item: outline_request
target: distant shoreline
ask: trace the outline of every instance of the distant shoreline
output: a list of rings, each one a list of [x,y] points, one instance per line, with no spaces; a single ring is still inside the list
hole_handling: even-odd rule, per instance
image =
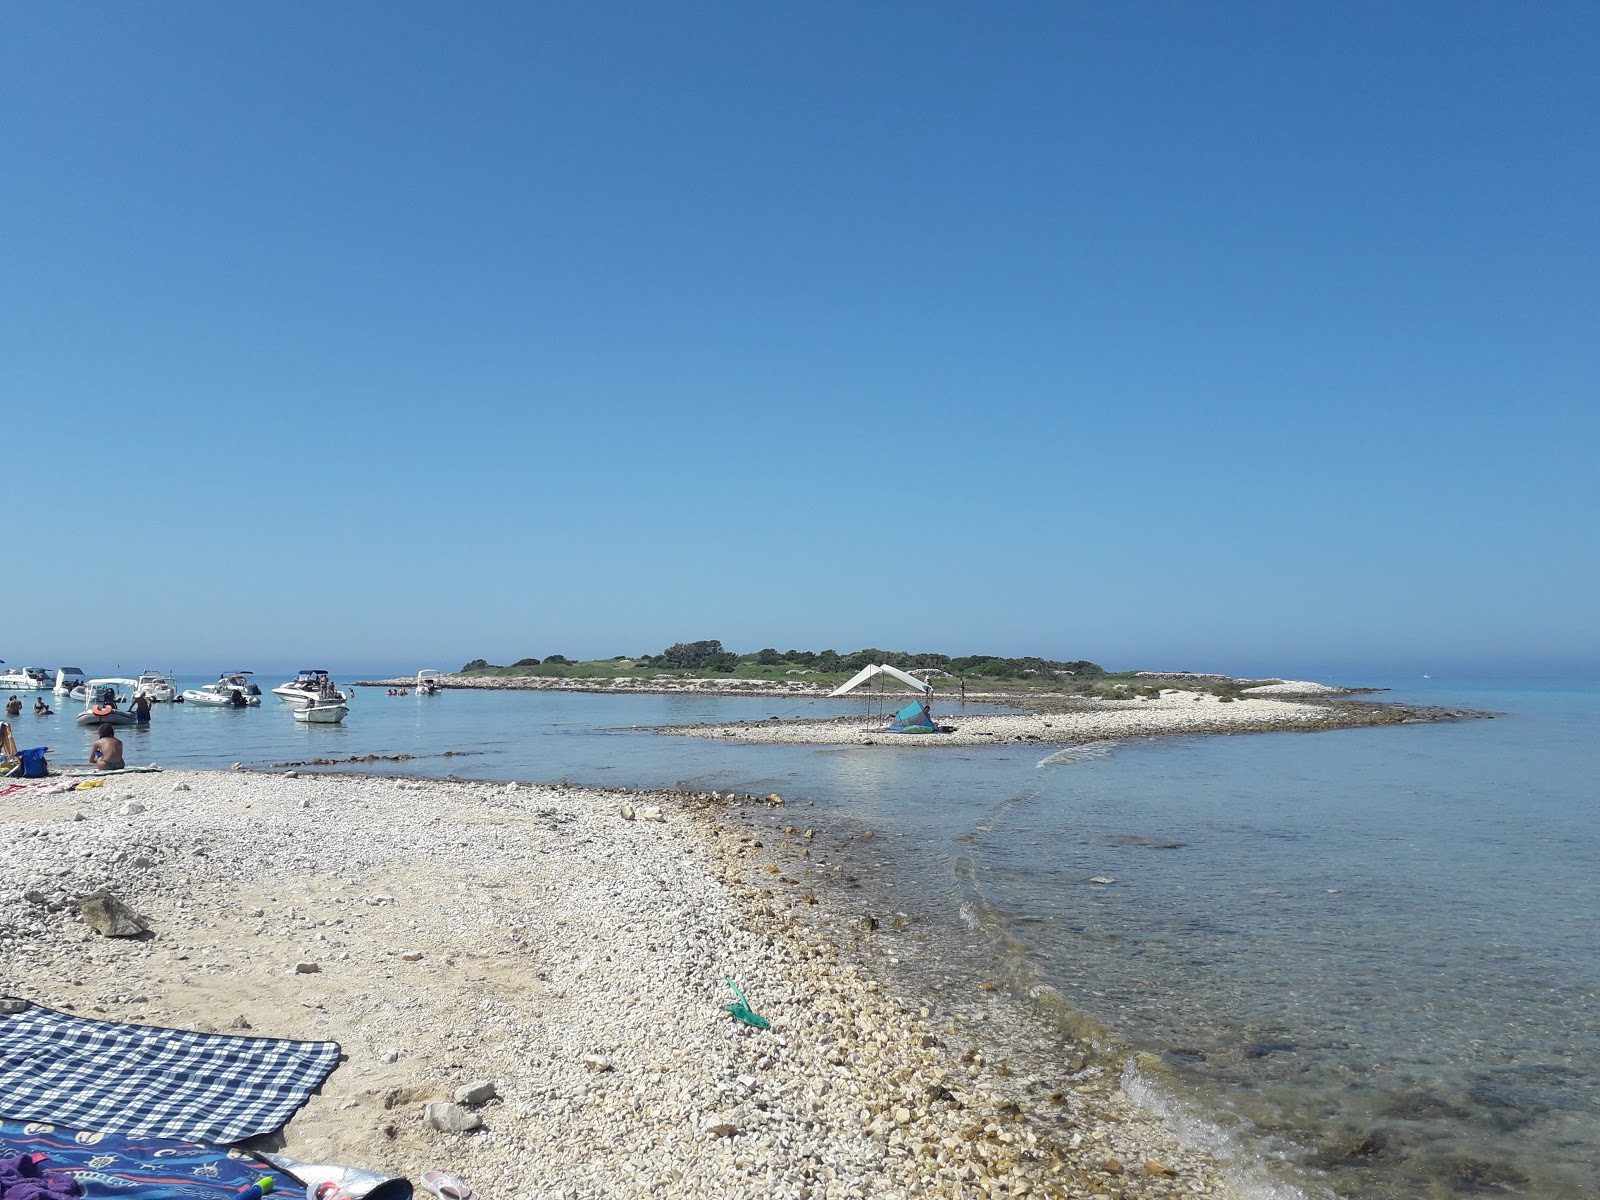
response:
[[[818,698],[828,696],[834,684],[797,679],[781,681],[724,677],[667,676],[607,678],[576,678],[549,676],[483,676],[452,673],[434,677],[434,682],[443,689],[504,691],[548,690],[611,694],[681,694]],[[990,686],[967,688],[963,699],[1023,707],[1054,700],[1074,700],[1077,696],[1046,688],[1007,688]],[[1300,681],[1291,681],[1249,689],[1251,693],[1290,695],[1344,696],[1373,693],[1387,689],[1364,687],[1337,687]],[[1221,675],[1166,672],[1138,672],[1138,679],[1143,684],[1196,682],[1249,684],[1248,680],[1233,680]],[[417,684],[414,675],[394,678],[355,681],[354,687],[413,689]],[[954,703],[964,696],[956,686],[936,686],[932,697],[936,705]],[[912,695],[904,690],[879,693],[862,687],[851,694],[855,697]]]
[[[648,733],[762,744],[921,747],[961,747],[1034,743],[1048,746],[1145,737],[1277,732],[1310,732],[1346,728],[1438,722],[1492,717],[1494,713],[1348,699],[1385,690],[1367,687],[1335,687],[1301,680],[1246,688],[1235,697],[1179,686],[1162,687],[1159,697],[1120,699],[1092,698],[1041,689],[967,691],[965,701],[1016,708],[1016,713],[964,713],[957,691],[936,689],[931,698],[934,720],[947,731],[927,734],[886,733],[887,715],[780,718],[647,727]],[[713,678],[596,680],[537,677],[480,677],[452,675],[441,677],[441,686],[463,690],[584,692],[593,694],[743,696],[814,700],[828,695],[824,685],[800,681],[783,682]],[[1227,677],[1148,672],[1140,676],[1153,683],[1216,682]],[[912,693],[902,692],[853,694],[865,703],[880,701],[898,708]],[[361,681],[363,687],[406,687],[413,679]]]
[[[1058,697],[1034,711],[1011,714],[963,714],[957,706],[934,706],[934,719],[950,731],[917,735],[885,732],[885,718],[848,717],[796,720],[775,719],[650,728],[653,733],[767,744],[916,747],[963,747],[1016,744],[1063,745],[1147,737],[1278,732],[1311,732],[1345,728],[1425,723],[1492,717],[1492,713],[1366,702],[1251,698],[1225,703],[1206,694],[1174,691],[1157,700],[1105,701]]]

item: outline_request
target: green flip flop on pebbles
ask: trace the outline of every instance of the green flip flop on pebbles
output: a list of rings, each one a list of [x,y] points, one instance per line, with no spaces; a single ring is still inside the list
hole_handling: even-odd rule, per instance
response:
[[[725,977],[725,980],[735,993],[738,998],[738,1003],[725,1006],[725,1010],[738,1020],[755,1028],[762,1029],[770,1028],[770,1023],[767,1019],[752,1011],[738,986],[731,978]]]

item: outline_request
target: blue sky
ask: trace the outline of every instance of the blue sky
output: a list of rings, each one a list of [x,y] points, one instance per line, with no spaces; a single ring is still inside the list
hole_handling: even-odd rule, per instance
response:
[[[0,607],[0,655],[10,662],[419,665],[650,652],[675,641],[716,636],[735,649],[885,646],[1247,671],[1382,664],[1600,664],[1596,394],[1600,376],[1600,9],[1588,4],[671,5],[93,4],[10,4],[0,45],[6,169],[0,193],[0,368],[15,580]]]

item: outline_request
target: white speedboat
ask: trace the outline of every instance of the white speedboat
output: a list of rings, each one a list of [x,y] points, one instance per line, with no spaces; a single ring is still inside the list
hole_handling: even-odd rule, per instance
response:
[[[136,723],[137,718],[132,712],[120,707],[129,701],[137,686],[137,680],[122,678],[90,679],[85,685],[85,709],[74,718],[77,724],[87,726],[96,726],[100,724],[127,725]]]
[[[295,679],[273,688],[272,692],[288,702],[299,705],[307,704],[313,700],[348,702],[350,698],[348,694],[336,688],[327,671],[322,669],[304,669],[299,671]]]
[[[239,675],[223,675],[219,680],[201,687],[184,691],[182,695],[183,702],[202,706],[240,708],[259,706],[260,696],[252,696],[238,681]]]
[[[415,685],[415,693],[419,696],[439,694],[443,689],[438,680],[442,672],[431,669],[422,669],[417,673]]]
[[[172,702],[177,698],[178,692],[170,677],[162,673],[153,671],[146,671],[141,673],[136,682],[135,695],[142,695],[152,703]]]
[[[349,712],[349,706],[340,700],[314,699],[295,708],[292,714],[295,720],[307,723],[334,724],[342,722]]]
[[[262,688],[251,678],[253,672],[245,670],[230,672],[226,672],[219,678],[239,688],[248,696],[259,699],[262,695]]]
[[[50,673],[44,668],[26,667],[0,673],[0,690],[36,691],[46,691],[52,689]]]
[[[84,698],[84,686],[88,680],[80,668],[73,666],[65,666],[57,669],[53,690],[55,694],[80,700]]]

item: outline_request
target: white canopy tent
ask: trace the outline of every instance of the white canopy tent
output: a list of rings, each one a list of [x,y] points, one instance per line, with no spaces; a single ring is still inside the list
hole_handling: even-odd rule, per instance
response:
[[[850,692],[862,684],[881,674],[887,674],[905,684],[924,697],[931,696],[933,690],[932,685],[891,665],[867,665],[852,678],[829,694],[830,698],[840,696]]]

